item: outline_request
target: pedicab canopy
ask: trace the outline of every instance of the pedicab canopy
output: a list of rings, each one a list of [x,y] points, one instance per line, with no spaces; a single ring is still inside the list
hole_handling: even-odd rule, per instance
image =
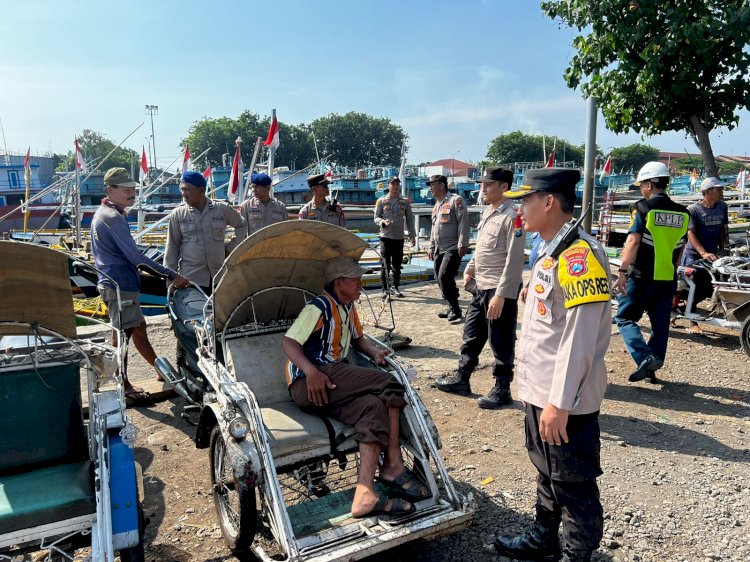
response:
[[[326,264],[335,257],[346,256],[359,260],[367,246],[366,242],[351,232],[340,227],[317,221],[305,220],[291,220],[274,224],[257,231],[237,246],[225,262],[217,277],[213,295],[214,319],[216,332],[255,321],[263,324],[295,318],[305,304],[304,294],[297,290],[282,290],[282,286],[305,290],[315,297],[324,289]],[[258,293],[272,288],[276,290]]]
[[[0,312],[0,322],[20,322],[38,325],[72,339],[76,337],[76,327],[67,254],[38,245],[11,241],[0,241]],[[19,334],[19,327],[0,325],[0,334]]]

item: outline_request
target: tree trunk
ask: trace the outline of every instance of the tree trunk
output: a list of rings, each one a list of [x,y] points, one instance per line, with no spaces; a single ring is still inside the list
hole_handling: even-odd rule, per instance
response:
[[[690,116],[690,131],[694,141],[701,152],[703,162],[705,177],[718,177],[718,170],[709,137],[708,131],[697,115]]]

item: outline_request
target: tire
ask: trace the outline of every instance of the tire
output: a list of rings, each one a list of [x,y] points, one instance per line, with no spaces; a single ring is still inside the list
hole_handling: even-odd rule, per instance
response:
[[[217,424],[212,430],[210,438],[210,457],[211,481],[216,512],[225,542],[235,555],[249,553],[257,528],[256,492],[254,487],[244,492],[237,491],[231,478],[231,469],[228,465],[228,458],[226,452],[226,446],[220,429]]]
[[[743,351],[750,357],[750,315],[743,321],[740,334],[740,340]]]
[[[138,522],[139,544],[130,548],[120,550],[119,553],[121,562],[145,562],[144,533],[145,535],[145,520],[142,507],[138,501],[137,511],[138,509]]]

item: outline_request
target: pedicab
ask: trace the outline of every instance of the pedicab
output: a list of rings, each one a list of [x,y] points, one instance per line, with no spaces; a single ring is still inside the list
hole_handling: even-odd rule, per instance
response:
[[[96,562],[113,562],[118,551],[122,562],[143,561],[143,518],[140,505],[139,479],[133,451],[136,430],[127,415],[120,370],[124,347],[103,342],[102,336],[81,337],[77,333],[67,255],[35,244],[0,241],[0,359],[0,398],[3,408],[3,422],[0,428],[0,560],[20,560],[28,552],[42,551],[43,559],[35,555],[35,560],[90,560]],[[112,326],[100,320],[101,327],[108,331]],[[74,550],[82,548],[85,555],[74,555]]]
[[[186,400],[196,419],[196,446],[209,449],[211,480],[219,525],[228,546],[240,559],[252,553],[262,560],[317,561],[356,560],[416,539],[437,537],[468,526],[473,515],[472,498],[457,491],[440,456],[441,441],[429,413],[408,380],[413,367],[391,352],[385,369],[405,387],[408,404],[401,416],[401,449],[407,465],[431,491],[431,497],[416,503],[416,511],[403,517],[374,515],[356,519],[349,513],[358,471],[358,449],[353,428],[300,410],[289,395],[284,375],[286,359],[281,346],[283,336],[307,302],[322,292],[327,261],[343,255],[359,259],[367,244],[345,229],[315,221],[290,221],[267,226],[242,242],[227,259],[214,284],[211,298],[196,287],[170,292],[168,308],[181,349],[176,369],[165,358],[157,358],[157,370]],[[350,363],[380,369],[366,356],[353,350],[347,358]],[[365,334],[376,347],[385,345]]]

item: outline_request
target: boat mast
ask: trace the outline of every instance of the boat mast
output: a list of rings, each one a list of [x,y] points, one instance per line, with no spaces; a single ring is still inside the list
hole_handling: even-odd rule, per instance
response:
[[[81,185],[80,174],[80,170],[78,164],[78,154],[76,154],[75,167],[75,176],[76,180],[74,204],[75,227],[76,241],[76,246],[79,251],[82,247],[82,243],[81,220],[82,222],[81,209],[80,186]]]
[[[406,142],[404,141],[401,148],[401,159],[399,171],[399,176],[401,187],[401,195],[408,198],[408,191],[406,183],[406,161],[407,149]]]

